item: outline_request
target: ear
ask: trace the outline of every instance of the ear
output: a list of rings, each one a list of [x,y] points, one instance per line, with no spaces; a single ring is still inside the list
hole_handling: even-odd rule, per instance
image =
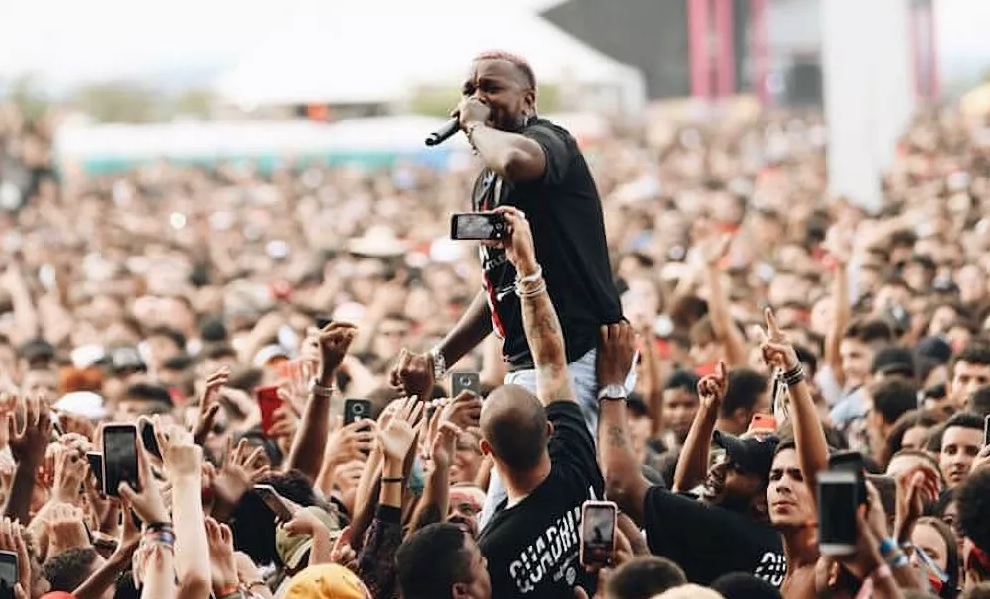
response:
[[[554,428],[552,423],[548,421],[546,425],[546,435],[547,439],[551,438],[553,434]]]
[[[480,443],[480,447],[483,455],[488,456],[492,455],[492,449],[490,444],[483,438]]]
[[[466,599],[470,598],[469,588],[467,584],[460,582],[454,584],[451,588],[451,595],[452,599]]]
[[[524,102],[526,107],[526,111],[527,115],[532,115],[535,111],[537,98],[535,89],[530,89],[524,93]]]
[[[745,431],[748,427],[752,419],[754,412],[745,408],[741,407],[733,411],[731,419],[738,424],[741,429]]]

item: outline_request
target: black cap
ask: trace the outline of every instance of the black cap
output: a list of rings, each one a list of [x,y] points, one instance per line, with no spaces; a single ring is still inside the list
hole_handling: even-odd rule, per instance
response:
[[[742,438],[716,430],[713,437],[714,442],[726,451],[728,458],[744,472],[750,474],[755,474],[764,478],[768,477],[775,450],[780,440],[775,436],[768,436],[761,439],[754,437]]]
[[[40,338],[24,342],[18,349],[18,357],[31,363],[49,361],[53,360],[56,356],[55,348],[45,340]]]
[[[920,357],[941,364],[947,363],[951,358],[953,353],[951,345],[944,340],[938,337],[928,337],[920,340],[916,347],[916,354]]]
[[[872,362],[871,371],[874,374],[879,374],[888,375],[897,374],[912,378],[916,377],[916,369],[914,357],[912,353],[909,349],[898,346],[890,346],[877,351]]]

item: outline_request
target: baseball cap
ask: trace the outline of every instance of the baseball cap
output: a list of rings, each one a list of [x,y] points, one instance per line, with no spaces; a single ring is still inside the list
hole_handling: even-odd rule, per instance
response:
[[[879,349],[875,354],[870,371],[874,374],[881,374],[885,375],[898,374],[912,378],[916,376],[916,369],[914,357],[909,349],[898,346],[893,346]]]
[[[18,354],[20,358],[33,364],[37,362],[46,362],[55,358],[56,354],[55,347],[43,339],[35,339],[23,343],[18,349]]]
[[[303,535],[293,535],[287,531],[283,525],[278,525],[276,529],[275,539],[276,551],[282,562],[291,570],[296,569],[312,548],[313,540],[311,536]],[[326,525],[331,532],[331,539],[335,540],[340,535],[341,527],[338,518],[334,515],[316,506],[300,508],[310,513]]]
[[[286,588],[283,599],[371,599],[371,594],[357,575],[347,568],[338,564],[319,564],[309,567],[292,577]]]
[[[944,340],[938,337],[928,337],[919,341],[916,347],[916,352],[919,357],[925,359],[941,364],[947,363],[951,358],[953,353],[951,345]]]
[[[89,391],[75,391],[64,394],[53,406],[57,411],[79,416],[90,420],[97,421],[107,417],[108,412],[105,406],[104,398],[99,394]]]
[[[136,348],[130,347],[121,347],[114,350],[111,354],[111,370],[115,373],[120,373],[131,370],[146,371],[147,367],[140,353]]]
[[[283,360],[289,359],[289,354],[281,345],[275,344],[271,344],[261,348],[255,356],[253,362],[255,367],[261,368],[276,360],[282,359]]]
[[[768,474],[772,463],[774,452],[779,441],[777,436],[768,436],[761,439],[756,437],[742,438],[716,430],[713,437],[714,442],[726,451],[727,456],[745,473],[755,474],[765,478]]]

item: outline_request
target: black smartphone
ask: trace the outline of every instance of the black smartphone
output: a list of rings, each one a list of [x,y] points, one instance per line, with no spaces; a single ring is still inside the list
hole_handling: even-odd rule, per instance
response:
[[[293,519],[294,513],[293,507],[270,485],[262,484],[254,484],[253,489],[273,513],[278,522],[287,522]]]
[[[363,419],[370,419],[372,410],[371,401],[366,399],[346,399],[344,406],[344,424],[348,425]]]
[[[109,496],[118,496],[118,488],[121,482],[127,482],[135,491],[140,492],[138,457],[138,435],[136,426],[132,424],[117,423],[108,425],[103,430],[103,485],[104,493]]]
[[[842,470],[854,473],[857,477],[858,485],[857,490],[860,503],[865,504],[867,499],[867,495],[865,483],[865,463],[863,455],[857,451],[843,451],[833,454],[829,459],[829,468],[835,470]]]
[[[321,330],[325,328],[332,323],[332,318],[328,315],[317,315],[315,318],[315,327]]]
[[[503,239],[506,234],[506,224],[504,219],[500,214],[476,212],[474,213],[461,213],[453,214],[451,218],[451,227],[450,238],[454,240],[494,240]]]
[[[818,538],[820,553],[826,556],[848,556],[855,554],[857,537],[857,523],[856,514],[860,504],[858,488],[859,480],[852,471],[841,469],[833,469],[819,473],[817,485],[817,496],[819,509],[818,526]]]
[[[87,452],[86,456],[90,468],[96,479],[98,488],[102,489],[104,488],[103,477],[103,455],[98,452]]]
[[[990,445],[990,415],[985,417],[984,436],[984,445]]]
[[[14,599],[14,588],[18,581],[18,558],[16,553],[8,551],[0,551],[0,599]]]
[[[617,525],[617,504],[609,501],[594,501],[590,500],[584,502],[582,506],[582,517],[580,531],[580,560],[582,565],[589,567],[600,567],[609,565],[614,550]]]
[[[163,458],[158,444],[154,426],[150,419],[142,416],[138,420],[138,431],[143,446],[147,452],[159,460]]]
[[[478,397],[481,397],[481,386],[480,373],[474,372],[454,372],[450,374],[451,398],[455,398],[460,395],[463,391],[468,391]]]

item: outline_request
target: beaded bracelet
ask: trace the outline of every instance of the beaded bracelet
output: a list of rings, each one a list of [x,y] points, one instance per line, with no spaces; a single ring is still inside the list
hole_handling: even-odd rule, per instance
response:
[[[516,286],[515,291],[516,295],[521,298],[530,298],[538,296],[547,290],[546,282],[541,280],[537,286],[528,290],[524,290],[518,285]]]
[[[795,386],[805,380],[803,366],[799,364],[794,368],[781,374],[784,383],[789,387]]]

